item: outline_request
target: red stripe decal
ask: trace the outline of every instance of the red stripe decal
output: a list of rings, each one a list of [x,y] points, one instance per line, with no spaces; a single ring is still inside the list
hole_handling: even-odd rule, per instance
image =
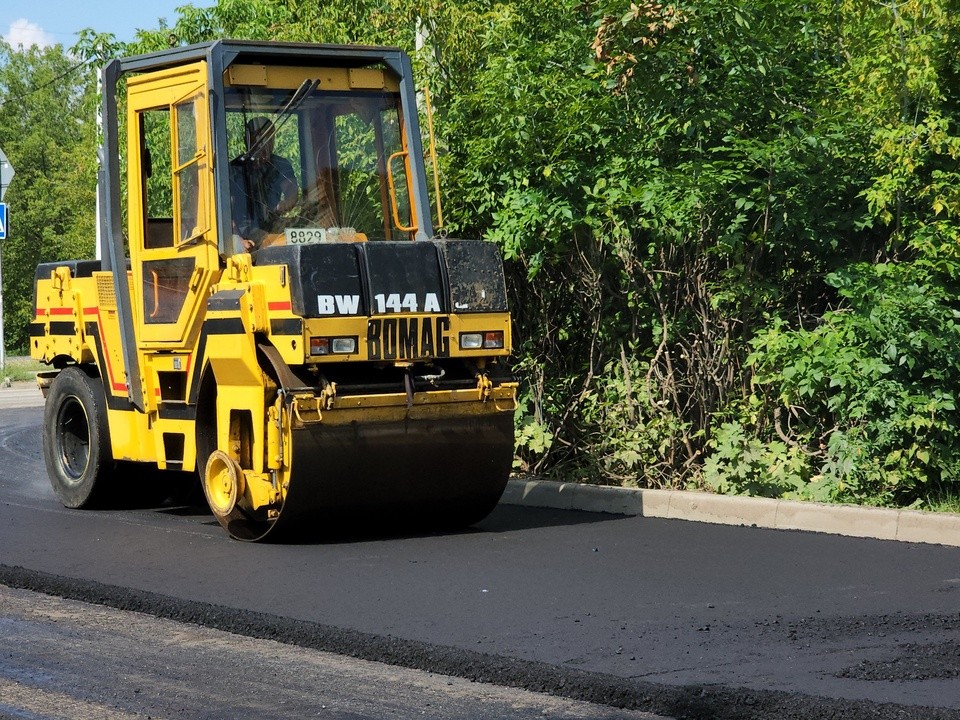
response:
[[[101,350],[103,351],[103,360],[106,365],[106,372],[110,387],[116,392],[127,394],[128,390],[125,382],[117,382],[114,378],[114,374],[110,354],[105,341],[104,330],[101,319],[99,307],[93,306],[82,310],[84,315],[94,315],[96,319]],[[50,308],[46,311],[52,316],[65,316],[74,314],[74,308],[55,307]],[[45,311],[39,308],[35,314],[39,318],[44,316]]]
[[[110,385],[114,391],[126,394],[128,395],[128,390],[125,382],[117,382],[114,378],[114,374],[110,357],[110,352],[105,341],[103,326],[99,307],[89,308],[96,317],[97,328],[100,341],[100,347],[103,353],[103,360],[106,364],[106,369],[108,377],[110,381]]]

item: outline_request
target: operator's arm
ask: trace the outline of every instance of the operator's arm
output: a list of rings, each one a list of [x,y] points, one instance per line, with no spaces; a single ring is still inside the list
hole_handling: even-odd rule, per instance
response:
[[[236,160],[230,164],[230,186],[232,221],[233,249],[234,253],[248,252],[256,248],[257,243],[254,237],[257,233],[250,190],[251,181],[247,174],[248,168],[246,163]]]

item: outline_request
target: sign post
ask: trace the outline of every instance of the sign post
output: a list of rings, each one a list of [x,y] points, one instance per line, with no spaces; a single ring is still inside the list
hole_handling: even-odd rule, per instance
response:
[[[4,152],[0,148],[0,371],[5,367],[5,342],[3,314],[2,255],[2,244],[9,234],[9,215],[7,209],[7,205],[3,202],[6,191],[15,173]]]
[[[7,236],[8,220],[7,205],[0,201],[0,372],[5,368],[5,343],[3,309],[2,261],[2,250],[3,242]],[[5,186],[0,186],[0,191],[5,190]]]

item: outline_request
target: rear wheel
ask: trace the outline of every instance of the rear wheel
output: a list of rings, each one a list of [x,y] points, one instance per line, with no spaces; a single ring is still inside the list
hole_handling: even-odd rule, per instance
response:
[[[60,372],[53,382],[45,405],[43,439],[44,458],[53,489],[63,505],[70,508],[88,507],[103,499],[110,475],[114,468],[107,423],[106,402],[102,383],[99,378],[89,376],[77,367],[70,367]]]

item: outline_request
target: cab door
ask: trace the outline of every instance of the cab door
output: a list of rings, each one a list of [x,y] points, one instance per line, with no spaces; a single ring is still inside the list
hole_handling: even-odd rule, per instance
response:
[[[196,338],[212,276],[219,266],[212,207],[213,185],[207,64],[201,61],[128,79],[128,226],[131,257],[133,312],[140,350],[189,351]]]

